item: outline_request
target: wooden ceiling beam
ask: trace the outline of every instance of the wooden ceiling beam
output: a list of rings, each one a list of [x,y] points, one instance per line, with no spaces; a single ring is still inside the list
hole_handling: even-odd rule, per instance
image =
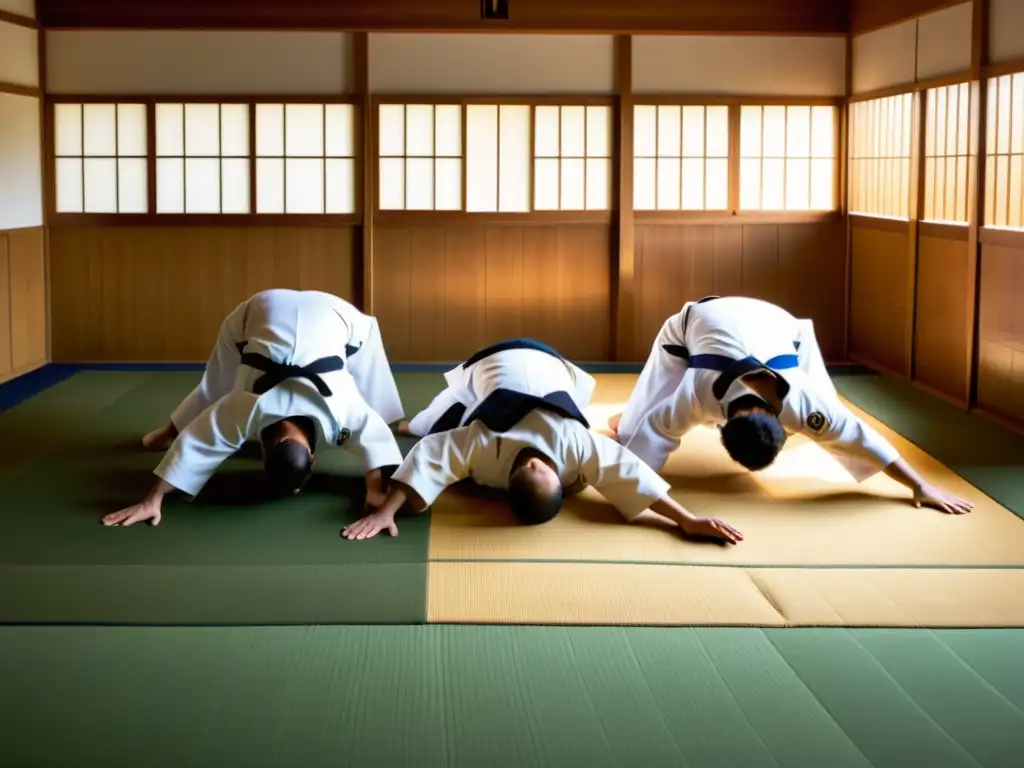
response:
[[[845,0],[619,0],[509,0],[509,20],[482,20],[481,6],[490,0],[243,0],[92,0],[40,0],[40,21],[45,28],[200,29],[283,29],[375,31],[488,32],[517,31],[622,34],[638,33],[829,34],[844,34],[847,30]]]

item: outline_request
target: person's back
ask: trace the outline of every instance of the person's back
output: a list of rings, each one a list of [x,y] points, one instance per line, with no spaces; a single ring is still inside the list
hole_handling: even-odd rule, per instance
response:
[[[254,294],[246,303],[244,329],[246,344],[245,351],[262,355],[276,362],[301,366],[344,349],[349,339],[349,327],[340,312],[341,300],[330,294],[317,291],[300,291],[289,289],[271,289]]]
[[[799,320],[783,308],[763,300],[744,297],[722,297],[711,301],[692,305],[686,318],[685,341],[690,355],[715,354],[738,360],[750,355],[766,360],[782,352],[794,353],[793,343],[799,336]]]

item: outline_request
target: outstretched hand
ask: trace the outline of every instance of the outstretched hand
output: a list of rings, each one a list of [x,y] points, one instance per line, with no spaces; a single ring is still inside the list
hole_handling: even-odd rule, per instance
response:
[[[723,521],[715,518],[695,518],[688,520],[682,528],[684,534],[689,537],[693,537],[716,540],[729,544],[735,544],[743,540],[743,536],[739,531]]]
[[[135,505],[107,515],[102,520],[103,524],[108,527],[117,526],[126,527],[139,522],[150,521],[153,526],[159,525],[162,518],[160,505],[145,501]]]
[[[341,536],[349,540],[363,540],[375,537],[383,530],[387,530],[392,537],[398,537],[398,529],[394,519],[394,514],[383,510],[376,510],[342,529]]]
[[[925,485],[915,490],[913,499],[915,507],[930,507],[948,514],[960,515],[970,513],[975,505],[969,501],[948,493],[935,486]]]

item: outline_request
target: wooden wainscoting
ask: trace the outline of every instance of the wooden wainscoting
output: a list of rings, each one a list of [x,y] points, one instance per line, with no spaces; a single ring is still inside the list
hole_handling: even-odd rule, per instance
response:
[[[977,399],[980,407],[1024,424],[1024,300],[1024,232],[997,232],[983,230],[979,303],[979,337],[977,383]]]
[[[377,225],[374,230],[373,276],[374,310],[392,362],[461,361],[483,346],[511,337],[530,336],[550,344],[575,361],[610,360],[611,301],[610,228],[607,224],[553,225],[481,225],[454,223],[434,226]]]
[[[47,361],[47,315],[45,231],[42,227],[0,231],[0,382],[45,365]]]
[[[850,322],[850,356],[900,376],[904,375],[908,358],[908,326],[910,322],[911,260],[909,248],[909,223],[902,221],[851,217]]]
[[[948,397],[965,406],[968,402],[971,371],[967,350],[973,326],[970,273],[973,265],[969,255],[968,230],[966,226],[950,226],[922,223],[919,228],[916,297],[914,356],[914,380],[928,388]]]
[[[237,304],[257,291],[275,287],[323,290],[353,301],[356,294],[353,251],[354,235],[352,227],[249,227],[231,228],[138,227],[54,228],[50,234],[51,282],[51,348],[54,362],[122,361],[127,362],[202,362],[207,360],[222,320]]]
[[[635,253],[637,295],[635,321],[636,335],[630,357],[638,362],[646,359],[652,343],[666,318],[679,311],[684,303],[708,295],[746,295],[778,303],[796,315],[813,319],[819,343],[826,361],[844,360],[845,227],[843,221],[837,217],[809,223],[680,225],[644,224],[637,226]]]

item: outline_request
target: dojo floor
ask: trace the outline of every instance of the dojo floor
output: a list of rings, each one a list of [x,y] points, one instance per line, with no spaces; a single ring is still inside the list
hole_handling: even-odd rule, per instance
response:
[[[857,489],[816,446],[794,439],[773,469],[755,476],[735,471],[709,430],[689,437],[666,471],[678,499],[695,511],[724,516],[748,536],[739,548],[687,543],[655,523],[628,526],[589,491],[547,527],[521,528],[487,495],[463,490],[442,497],[428,516],[400,519],[400,536],[358,543],[341,541],[338,529],[360,511],[358,468],[339,451],[320,455],[321,473],[305,494],[284,503],[260,504],[238,479],[259,473],[256,458],[234,458],[196,502],[169,501],[161,528],[103,529],[97,518],[144,493],[157,458],[134,450],[141,433],[159,422],[196,380],[195,371],[53,369],[0,389],[0,406],[23,400],[0,415],[0,652],[0,765],[122,764],[144,753],[146,765],[569,765],[1018,765],[1024,699],[1024,578],[1024,440],[897,383],[871,375],[837,376],[838,387],[926,476],[977,501],[975,514],[959,519],[904,504],[902,489],[881,477]],[[599,425],[626,398],[633,376],[602,374],[591,415]],[[424,405],[437,390],[440,374],[401,373],[399,379],[408,412]]]

